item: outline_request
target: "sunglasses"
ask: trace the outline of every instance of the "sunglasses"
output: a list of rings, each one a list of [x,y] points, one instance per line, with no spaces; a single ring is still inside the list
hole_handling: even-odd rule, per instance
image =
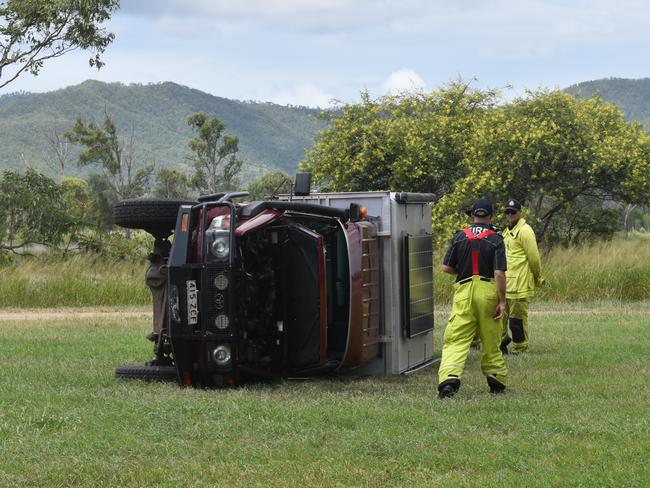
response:
[[[507,209],[503,212],[507,215],[516,214],[518,211],[511,209]]]

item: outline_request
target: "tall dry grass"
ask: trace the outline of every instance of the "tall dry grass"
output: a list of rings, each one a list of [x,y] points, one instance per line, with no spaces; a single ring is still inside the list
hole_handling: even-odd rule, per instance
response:
[[[36,308],[41,307],[76,306],[141,305],[150,303],[151,298],[150,293],[144,282],[144,275],[147,265],[145,261],[129,261],[106,258],[91,254],[82,254],[64,258],[48,256],[14,258],[13,263],[0,267],[0,307]]]
[[[589,302],[604,300],[629,301],[650,300],[650,234],[635,234],[627,237],[621,236],[610,241],[589,243],[576,247],[555,249],[543,258],[543,273],[549,284],[538,293],[540,300],[570,302],[574,301]]]
[[[610,241],[598,241],[568,248],[557,247],[542,257],[543,275],[546,279],[547,285],[537,293],[536,300],[542,301],[561,302],[637,301],[650,300],[650,234],[637,234],[626,236],[619,236]],[[436,303],[447,303],[451,302],[453,277],[444,275],[439,269],[439,265],[442,261],[442,254],[437,254],[434,258]]]
[[[22,307],[26,308],[72,306],[145,305],[150,304],[150,294],[144,282],[144,275],[147,264],[144,259],[137,261],[127,261],[96,256],[89,254],[81,254],[66,258],[45,256],[30,258],[16,258],[13,263],[0,267],[0,307]],[[650,300],[650,234],[635,234],[627,237],[621,236],[607,242],[597,242],[570,248],[557,248],[542,258],[543,272],[548,284],[545,288],[538,291],[536,301],[561,302],[635,301]],[[453,278],[439,271],[442,255],[437,253],[434,259],[435,300],[437,304],[451,303]]]

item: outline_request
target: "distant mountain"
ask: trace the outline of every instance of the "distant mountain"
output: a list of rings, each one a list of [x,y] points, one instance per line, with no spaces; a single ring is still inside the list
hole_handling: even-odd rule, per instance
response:
[[[626,119],[630,121],[638,121],[644,124],[646,130],[650,130],[650,78],[634,79],[609,78],[584,82],[570,86],[564,90],[581,98],[589,98],[597,94],[607,101],[618,105],[626,115]]]
[[[251,179],[270,169],[280,169],[288,173],[294,173],[307,148],[311,146],[315,133],[325,125],[313,117],[319,110],[304,107],[282,106],[270,103],[244,102],[218,97],[170,82],[143,85],[135,84],[106,83],[90,80],[78,85],[42,94],[22,93],[0,96],[0,169],[31,166],[52,174],[46,165],[44,154],[47,150],[46,132],[54,127],[62,131],[71,128],[77,116],[102,123],[104,110],[113,118],[121,134],[128,136],[133,130],[137,157],[144,161],[156,160],[156,167],[187,167],[188,143],[193,134],[186,122],[188,115],[195,112],[205,112],[219,118],[226,125],[226,133],[238,136],[240,140],[240,156],[246,161],[245,178]],[[79,174],[76,164],[77,147],[66,174]]]
[[[77,116],[101,123],[105,110],[113,117],[122,135],[127,136],[133,131],[136,142],[136,156],[143,161],[155,160],[157,167],[187,168],[188,140],[194,135],[185,122],[189,114],[201,111],[218,117],[225,123],[227,133],[240,136],[240,155],[246,162],[243,176],[246,181],[252,179],[271,169],[280,169],[288,173],[294,173],[305,152],[312,145],[316,132],[326,125],[313,117],[319,110],[304,107],[282,106],[270,103],[246,102],[217,97],[197,90],[170,82],[143,85],[135,84],[106,83],[90,80],[75,86],[42,94],[19,93],[0,96],[0,169],[34,167],[50,174],[55,172],[45,164],[45,154],[53,154],[48,148],[46,133],[53,128],[63,131],[71,128]],[[585,99],[598,93],[603,99],[619,105],[628,119],[642,122],[650,131],[650,78],[634,79],[611,78],[579,83],[564,90]],[[66,174],[88,174],[89,169],[77,169],[75,161],[79,148],[71,147],[72,156]]]

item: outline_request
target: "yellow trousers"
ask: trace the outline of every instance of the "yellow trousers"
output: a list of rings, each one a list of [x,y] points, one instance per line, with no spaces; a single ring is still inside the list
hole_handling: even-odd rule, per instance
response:
[[[482,343],[481,369],[484,375],[493,377],[504,385],[506,384],[507,370],[504,359],[499,347],[501,341],[502,327],[501,320],[494,320],[492,316],[498,303],[498,295],[495,283],[480,280],[476,275],[468,282],[454,285],[455,289],[451,315],[444,334],[444,342],[439,370],[439,384],[454,377],[460,380],[473,338],[477,333]]]

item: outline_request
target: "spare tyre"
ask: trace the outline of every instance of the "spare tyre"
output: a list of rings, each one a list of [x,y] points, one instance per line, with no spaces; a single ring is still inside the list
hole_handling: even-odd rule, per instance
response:
[[[133,365],[132,365],[127,365],[116,368],[115,373],[115,377],[119,379],[131,379],[152,382],[170,382],[177,381],[177,372],[174,366]]]
[[[167,237],[172,233],[175,227],[178,212],[180,205],[195,205],[196,203],[192,201],[160,199],[127,199],[116,203],[113,210],[114,222],[119,226],[131,229],[141,229],[146,231],[157,237]]]

